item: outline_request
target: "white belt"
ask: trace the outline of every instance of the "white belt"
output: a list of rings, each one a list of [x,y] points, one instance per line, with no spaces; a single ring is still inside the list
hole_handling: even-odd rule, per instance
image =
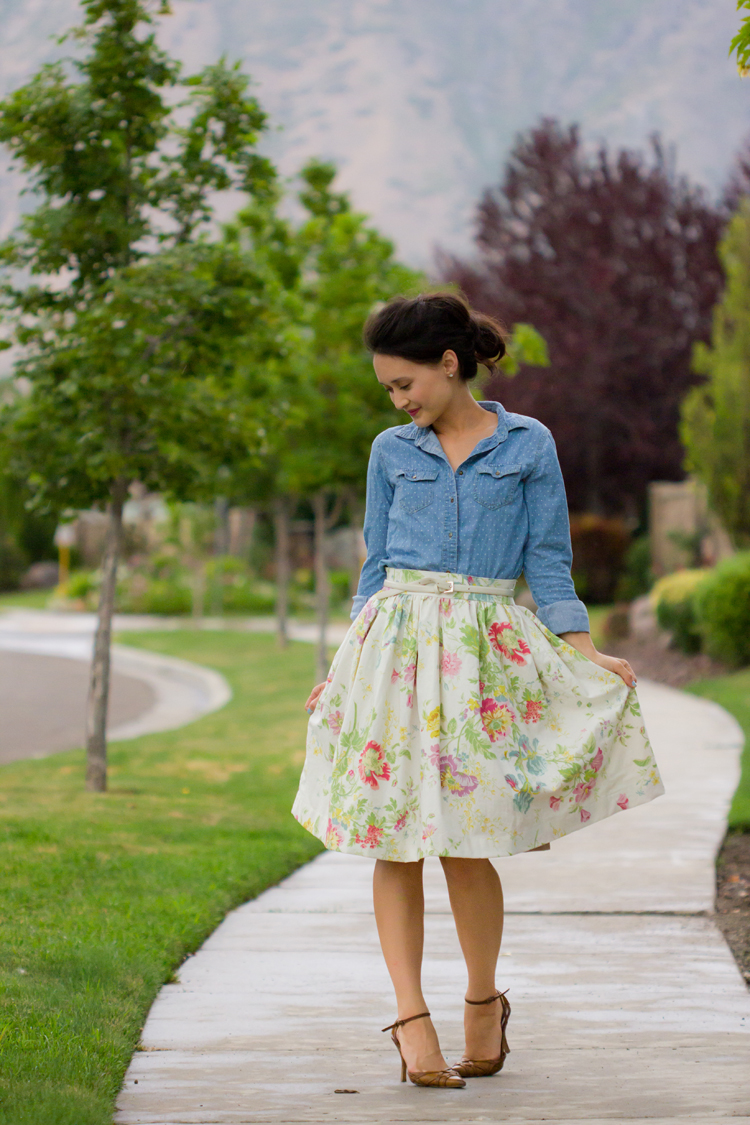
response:
[[[374,596],[380,599],[404,592],[408,592],[438,595],[467,592],[477,594],[486,594],[498,596],[512,597],[514,592],[516,580],[498,580],[490,585],[479,585],[456,581],[446,578],[426,578],[416,582],[398,582],[387,580],[381,590]]]

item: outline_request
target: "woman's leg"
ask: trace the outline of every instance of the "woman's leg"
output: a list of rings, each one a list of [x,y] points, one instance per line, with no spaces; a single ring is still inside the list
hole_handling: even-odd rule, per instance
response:
[[[382,951],[396,994],[399,1019],[403,1019],[428,1010],[422,991],[421,984],[424,927],[423,860],[407,863],[378,860],[375,866],[373,892],[375,914]],[[399,1028],[397,1032],[409,1071],[431,1071],[445,1069],[446,1063],[440,1049],[436,1033],[430,1019],[419,1019]]]
[[[495,974],[503,930],[503,897],[500,879],[489,859],[471,859],[442,857],[441,861],[446,878],[451,906],[461,947],[468,971],[467,999],[478,1001],[484,1000],[496,991]],[[501,1050],[501,1005],[497,1003],[479,1006],[465,1004],[464,1017],[467,1057],[475,1059],[489,1059],[497,1057]]]

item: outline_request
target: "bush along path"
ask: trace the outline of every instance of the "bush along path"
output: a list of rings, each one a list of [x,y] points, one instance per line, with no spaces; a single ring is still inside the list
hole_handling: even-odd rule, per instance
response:
[[[0,769],[0,1108],[1,1125],[104,1125],[112,1120],[114,1102],[153,998],[186,956],[197,948],[232,907],[254,896],[315,855],[320,845],[297,825],[289,813],[302,761],[306,717],[301,705],[312,682],[312,646],[294,643],[280,655],[271,636],[183,631],[128,636],[128,643],[216,668],[229,680],[235,696],[225,708],[179,730],[112,746],[110,790],[102,794],[83,790],[85,766],[83,751],[72,751],[39,761],[15,763]]]
[[[728,815],[728,831],[717,861],[717,877],[716,920],[730,947],[746,982],[750,985],[750,668],[732,671],[706,653],[685,653],[673,648],[665,649],[660,641],[627,639],[607,642],[601,638],[603,644],[615,646],[617,653],[629,660],[640,676],[683,689],[720,704],[735,717],[745,734],[745,745],[741,761],[741,776]]]

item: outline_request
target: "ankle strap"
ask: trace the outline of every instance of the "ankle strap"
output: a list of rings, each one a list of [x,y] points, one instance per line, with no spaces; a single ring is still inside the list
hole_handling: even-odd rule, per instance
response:
[[[430,1012],[428,1011],[403,1019],[398,1019],[392,1024],[387,1027],[382,1029],[383,1032],[400,1027],[414,1020],[415,1020],[430,1016]]]
[[[505,996],[508,990],[504,993],[499,992],[482,1001],[474,1001],[465,998],[465,1003],[477,1006],[489,1004]]]

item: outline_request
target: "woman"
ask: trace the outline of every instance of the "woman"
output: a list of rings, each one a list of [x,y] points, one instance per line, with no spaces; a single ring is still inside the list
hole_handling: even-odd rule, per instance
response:
[[[376,437],[369,462],[364,532],[367,550],[347,636],[336,655],[326,682],[315,687],[306,704],[310,718],[307,756],[292,814],[330,849],[375,857],[374,905],[381,946],[396,993],[398,1016],[391,1033],[412,1083],[453,1088],[500,1070],[508,1050],[505,1032],[511,1006],[494,984],[503,924],[502,886],[490,859],[547,846],[553,839],[644,802],[663,792],[636,698],[635,675],[627,661],[599,653],[590,639],[587,611],[574,592],[566,495],[551,433],[540,422],[474,399],[469,388],[479,362],[491,369],[505,351],[501,327],[449,293],[394,299],[370,318],[364,331],[377,378],[394,405],[413,419]],[[445,1061],[421,989],[423,917],[422,865],[426,855],[440,856],[467,971],[464,1059],[450,1068]],[[514,580],[523,572],[538,607],[536,615],[512,602]]]

